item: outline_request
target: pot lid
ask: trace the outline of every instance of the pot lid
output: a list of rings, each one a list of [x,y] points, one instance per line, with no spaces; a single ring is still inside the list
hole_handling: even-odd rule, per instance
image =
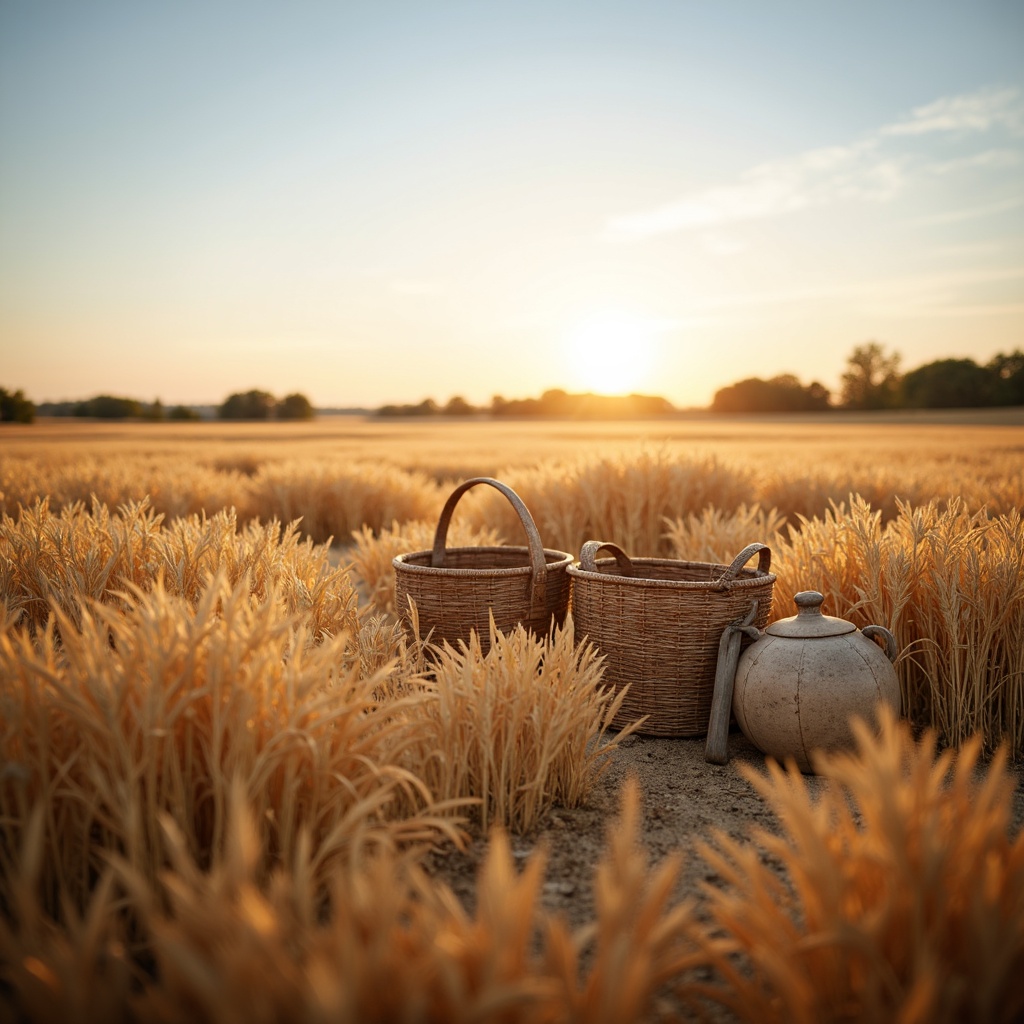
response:
[[[828,616],[821,614],[822,594],[815,591],[805,591],[796,594],[793,599],[799,609],[797,615],[776,621],[766,628],[765,633],[775,636],[799,638],[816,638],[843,635],[856,631],[856,626],[852,623],[837,617]]]

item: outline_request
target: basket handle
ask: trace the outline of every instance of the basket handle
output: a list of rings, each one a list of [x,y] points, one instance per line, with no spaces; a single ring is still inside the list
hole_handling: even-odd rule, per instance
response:
[[[755,553],[759,554],[758,566],[756,571],[758,575],[764,575],[769,572],[771,563],[771,550],[766,544],[755,542],[745,547],[736,557],[727,569],[722,573],[717,582],[722,586],[735,579],[739,571]]]
[[[546,600],[546,585],[547,563],[542,542],[534,520],[521,498],[507,485],[495,479],[487,477],[477,477],[465,481],[456,488],[448,498],[443,508],[436,528],[431,558],[431,567],[444,567],[447,534],[452,514],[456,505],[464,493],[478,484],[486,484],[499,490],[514,508],[526,533],[530,555],[530,563],[532,580],[531,599],[531,613],[545,606]]]
[[[623,550],[615,543],[591,540],[584,543],[581,550],[580,559],[580,568],[588,572],[597,572],[596,559],[597,553],[602,550],[607,550],[613,554],[622,575],[632,577],[634,573],[632,562]]]

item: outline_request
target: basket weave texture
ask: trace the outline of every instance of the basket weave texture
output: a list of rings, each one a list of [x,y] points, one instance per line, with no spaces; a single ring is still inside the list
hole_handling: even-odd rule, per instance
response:
[[[720,641],[726,625],[743,618],[758,601],[753,624],[762,630],[768,622],[776,577],[770,570],[771,550],[758,542],[747,546],[730,565],[651,558],[630,559],[622,549],[608,542],[589,541],[582,547],[580,561],[567,570],[572,580],[572,608],[577,637],[587,636],[605,658],[605,679],[618,690],[628,684],[630,688],[613,725],[619,729],[643,716],[649,716],[639,731],[653,736],[694,737],[707,735]],[[755,553],[759,556],[757,569],[743,568]],[[610,551],[614,557],[597,559],[600,550]]]
[[[521,624],[536,634],[544,635],[555,625],[562,626],[568,611],[571,584],[566,571],[574,559],[570,553],[544,548],[532,515],[517,494],[503,482],[487,477],[475,477],[459,485],[448,498],[436,527],[433,549],[398,555],[393,561],[395,572],[395,600],[407,631],[414,632],[409,606],[410,598],[415,602],[421,635],[439,645],[445,641],[456,647],[460,640],[468,643],[471,630],[477,631],[484,652],[489,649],[489,621],[492,614],[497,629],[506,633]],[[525,547],[509,546],[445,548],[451,515],[463,493],[483,483],[499,490],[516,510],[529,542]]]

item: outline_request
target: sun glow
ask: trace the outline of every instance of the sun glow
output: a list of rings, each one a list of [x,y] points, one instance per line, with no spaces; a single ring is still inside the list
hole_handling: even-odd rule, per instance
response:
[[[651,387],[656,367],[657,332],[655,323],[634,315],[620,312],[609,312],[590,317],[577,323],[566,336],[565,350],[568,362],[567,376],[569,388],[606,394],[624,394]]]

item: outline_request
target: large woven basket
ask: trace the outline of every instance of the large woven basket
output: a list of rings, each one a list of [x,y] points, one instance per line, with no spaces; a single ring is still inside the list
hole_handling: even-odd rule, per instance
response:
[[[730,565],[651,558],[630,559],[617,545],[589,540],[582,548],[579,563],[570,567],[573,617],[578,638],[586,635],[606,658],[605,679],[617,689],[630,685],[614,725],[619,728],[648,715],[640,731],[649,735],[682,737],[707,735],[720,640],[727,624],[745,616],[757,600],[754,624],[761,629],[768,623],[776,575],[770,572],[771,552],[767,546],[756,542],[743,549]],[[743,568],[756,553],[760,557],[756,569]],[[615,557],[598,559],[597,554],[606,549]]]
[[[412,632],[409,598],[415,602],[421,636],[440,646],[444,640],[456,647],[459,640],[468,642],[471,629],[477,632],[484,651],[489,649],[489,619],[492,614],[498,631],[508,632],[520,623],[539,636],[547,633],[553,624],[562,625],[569,607],[570,581],[565,571],[574,560],[570,553],[544,548],[534,521],[525,504],[511,488],[497,480],[481,477],[467,480],[451,493],[442,511],[435,533],[433,550],[398,555],[394,560],[396,605],[408,630]],[[480,483],[494,487],[506,497],[516,511],[527,536],[527,547],[506,546],[446,548],[446,537],[454,507],[465,492]]]

